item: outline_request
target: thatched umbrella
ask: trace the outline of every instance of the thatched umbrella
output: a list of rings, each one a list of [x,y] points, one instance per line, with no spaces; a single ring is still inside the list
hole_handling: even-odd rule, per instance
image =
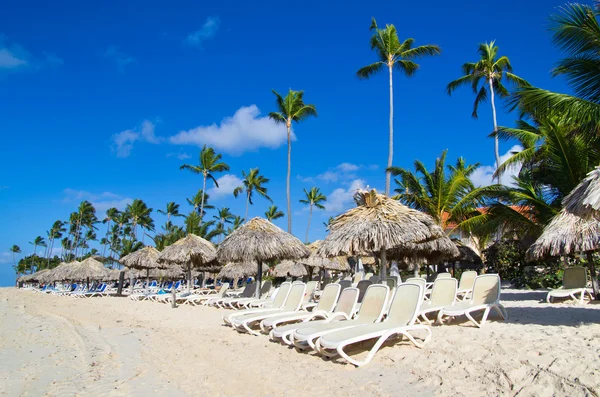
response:
[[[404,250],[422,242],[426,242],[445,237],[443,230],[429,215],[405,206],[399,202],[383,195],[379,194],[374,190],[368,191],[363,190],[356,193],[354,198],[358,206],[336,217],[330,224],[330,234],[326,237],[318,251],[318,254],[330,257],[345,255],[366,256],[375,253],[381,255],[381,269],[380,276],[384,284],[386,279],[386,269],[387,251],[391,249]]]
[[[52,269],[48,272],[44,274],[40,277],[42,282],[46,283],[51,282],[66,280],[67,271],[72,267],[79,264],[81,262],[75,261],[67,263],[61,262],[58,266]]]
[[[307,246],[310,249],[311,253],[309,257],[299,261],[303,264],[314,269],[322,269],[340,271],[346,271],[351,270],[346,257],[342,256],[331,258],[325,257],[318,254],[317,252],[322,243],[322,240],[317,240]]]
[[[259,218],[253,218],[230,234],[220,243],[217,253],[218,260],[223,263],[234,262],[258,262],[257,282],[259,286],[262,278],[262,267],[263,263],[275,260],[296,259],[305,258],[310,255],[310,250],[298,239],[291,234],[287,233],[267,220]],[[260,297],[260,288],[256,288],[257,296]]]
[[[564,209],[568,212],[586,219],[594,217],[600,220],[600,166],[588,173],[587,177],[568,194],[563,200]]]
[[[79,263],[74,263],[72,264],[64,270],[63,278],[73,280],[86,280],[89,288],[89,278],[100,280],[110,274],[110,270],[105,267],[103,263],[93,258],[90,257]]]
[[[36,281],[40,282],[40,278],[42,278],[44,274],[45,274],[51,270],[52,269],[43,269],[27,276],[23,277],[26,281]]]
[[[305,266],[301,263],[289,260],[285,260],[279,264],[274,267],[272,274],[276,277],[285,277],[289,276],[294,277],[302,277],[308,274]]]
[[[241,278],[257,274],[258,270],[258,264],[255,262],[244,262],[242,263],[229,263],[222,268],[218,274],[218,278],[240,279]]]
[[[191,274],[192,268],[202,266],[215,260],[216,256],[216,251],[214,245],[210,242],[200,237],[193,234],[187,234],[189,235],[179,240],[173,244],[165,248],[160,254],[158,258],[158,263],[166,265],[165,267],[180,266],[186,272],[188,281],[187,286],[188,292],[191,288]]]
[[[454,241],[455,244],[459,252],[458,256],[453,259],[462,264],[467,264],[480,265],[483,263],[482,259],[473,249],[466,245],[458,241]]]
[[[165,267],[165,266],[157,262],[160,252],[155,248],[151,246],[147,246],[123,257],[118,261],[129,268],[146,270],[146,280],[148,286],[150,282],[150,270]]]
[[[587,256],[588,264],[592,278],[592,283],[594,294],[597,300],[599,296],[598,285],[592,253],[600,248],[600,221],[595,218],[585,219],[571,213],[563,209],[544,229],[541,235],[531,247],[527,250],[527,260],[535,260],[550,256],[555,256],[566,255],[584,252]]]

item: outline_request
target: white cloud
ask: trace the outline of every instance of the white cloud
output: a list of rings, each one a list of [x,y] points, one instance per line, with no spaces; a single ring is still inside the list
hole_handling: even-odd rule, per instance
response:
[[[207,193],[211,199],[215,199],[229,195],[232,195],[234,189],[242,184],[242,180],[236,176],[232,174],[227,174],[217,178],[217,182],[220,187],[214,187],[207,189]]]
[[[359,165],[348,163],[340,163],[336,168],[341,171],[344,172],[351,172],[359,170],[361,168]]]
[[[90,201],[96,209],[97,213],[101,213],[105,211],[109,208],[114,207],[120,210],[124,210],[127,205],[132,203],[133,199],[115,193],[109,192],[94,193],[82,190],[78,190],[69,188],[63,189],[64,196],[62,203],[74,203],[85,200]]]
[[[14,265],[13,257],[11,252],[0,252],[0,265],[12,264]],[[17,262],[18,262],[18,258],[20,254],[15,254],[15,258],[17,258]]]
[[[183,145],[196,145],[200,147],[204,144],[233,155],[239,155],[248,151],[254,151],[263,147],[274,149],[279,147],[286,142],[287,136],[285,125],[277,124],[266,116],[261,117],[259,108],[254,104],[237,110],[233,116],[223,119],[219,125],[200,126],[186,131],[182,131],[169,139],[172,144]],[[292,139],[296,140],[293,132]]]
[[[327,183],[332,183],[340,181],[349,181],[357,178],[356,171],[359,171],[360,169],[369,168],[362,165],[360,165],[344,162],[322,173],[317,175],[315,178]]]
[[[0,34],[0,70],[11,71],[26,70],[33,71],[37,71],[46,67],[51,67],[61,65],[64,61],[53,53],[43,52],[39,55],[35,56],[18,44],[8,40],[7,37]]]
[[[117,67],[120,72],[124,72],[126,67],[130,64],[136,61],[136,59],[129,55],[119,50],[116,46],[111,46],[104,52],[104,57],[110,59],[115,62]]]
[[[135,142],[142,141],[155,144],[159,143],[161,139],[155,135],[155,123],[148,120],[144,120],[140,127],[123,131],[112,136],[113,143],[111,146],[117,157],[125,158],[130,155]]]
[[[0,48],[0,68],[5,69],[12,69],[28,65],[27,64],[27,61],[23,58],[17,55],[10,50],[6,48]]]
[[[330,213],[340,213],[354,206],[353,195],[360,189],[365,188],[365,181],[361,179],[357,179],[352,181],[347,189],[343,188],[338,188],[334,190],[327,196],[327,200],[325,204],[325,212]]]
[[[207,40],[214,37],[220,25],[220,19],[215,16],[210,16],[212,17],[207,17],[204,23],[200,29],[191,33],[186,37],[185,42],[189,45],[199,48],[202,48],[202,44]]]
[[[476,187],[487,186],[495,183],[495,179],[493,175],[496,169],[495,165],[483,165],[476,169],[471,176],[471,180]],[[522,166],[518,166],[510,167],[501,177],[502,183],[505,185],[513,185],[513,176],[517,176]],[[522,151],[523,147],[519,145],[515,145],[500,157],[500,163],[502,164],[516,152]]]
[[[187,153],[183,152],[177,152],[179,153],[170,152],[172,153],[167,153],[166,157],[169,158],[174,157],[180,160],[183,160],[191,158],[192,156]]]

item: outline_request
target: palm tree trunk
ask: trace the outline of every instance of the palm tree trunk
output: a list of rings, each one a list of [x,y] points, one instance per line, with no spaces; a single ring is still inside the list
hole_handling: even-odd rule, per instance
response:
[[[493,79],[490,77],[488,80],[490,90],[491,102],[493,117],[494,130],[494,134],[497,134],[498,128],[497,123],[497,119],[495,103],[495,96],[493,86]],[[495,155],[496,165],[496,170],[500,166],[499,143],[499,139],[497,135],[494,138]],[[497,175],[497,180],[498,184],[501,184],[501,179],[500,175]]]
[[[110,218],[107,223],[107,231],[105,237],[107,241],[103,246],[103,249],[102,256],[105,257],[106,249],[108,244],[108,237],[110,229]]]
[[[386,179],[385,192],[386,196],[390,196],[391,174],[389,169],[393,164],[393,101],[393,92],[392,67],[390,64],[389,69],[389,99],[390,103],[389,124],[389,136],[388,159],[386,173]]]
[[[309,230],[311,221],[312,213],[313,206],[311,205],[310,205],[308,221],[306,233],[306,243],[310,242],[309,241]]]
[[[54,242],[54,238],[52,238],[50,244],[50,248],[47,259],[47,268],[49,268],[50,257],[53,247]]]
[[[291,202],[290,184],[291,172],[291,128],[290,121],[288,121],[287,126],[287,141],[288,145],[287,162],[287,175],[286,186],[287,206],[288,224],[288,228],[287,232],[291,234],[292,232],[292,225]]]
[[[250,191],[248,191],[247,194],[246,207],[245,212],[245,216],[244,221],[246,222],[248,221],[247,217],[248,219],[249,202],[250,196]]]
[[[203,217],[204,212],[203,212],[205,196],[206,186],[206,175],[204,175],[203,183],[203,187],[201,201],[200,215],[200,219],[199,226],[201,226],[202,225]]]

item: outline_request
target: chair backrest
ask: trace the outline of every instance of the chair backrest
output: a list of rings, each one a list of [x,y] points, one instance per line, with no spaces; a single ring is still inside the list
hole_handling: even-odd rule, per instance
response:
[[[285,282],[281,284],[273,301],[273,307],[281,307],[285,304],[288,294],[290,291],[292,284],[288,282]]]
[[[459,290],[463,290],[472,289],[475,279],[477,276],[477,272],[475,271],[464,271],[461,275],[459,284],[458,288]]]
[[[433,285],[430,298],[431,302],[431,306],[437,307],[440,306],[448,306],[454,303],[456,298],[457,288],[457,280],[453,278],[441,278],[443,279],[436,280]]]
[[[368,280],[372,282],[373,283],[377,283],[381,280],[380,279],[378,276],[374,275],[370,276],[369,278],[365,278],[365,280]]]
[[[229,283],[223,283],[221,286],[220,290],[218,291],[217,296],[222,297],[226,292],[229,288]]]
[[[283,310],[288,311],[295,311],[299,309],[303,301],[304,296],[306,289],[306,285],[303,283],[293,283],[288,294],[283,307]]]
[[[272,286],[272,282],[270,281],[266,281],[262,284],[261,289],[261,296],[265,295],[271,290]],[[255,285],[252,292],[252,296],[254,294],[256,287],[256,285]]]
[[[318,281],[308,281],[310,282],[306,283],[306,288],[304,296],[303,303],[308,303],[313,297],[313,295],[316,290],[318,285]]]
[[[335,313],[344,313],[349,316],[353,313],[355,307],[358,300],[359,290],[355,287],[349,287],[341,291],[335,309]]]
[[[414,324],[418,315],[418,310],[420,306],[421,298],[423,293],[421,285],[406,283],[397,287],[396,291],[389,309],[386,323],[394,324],[394,327],[400,327]]]
[[[356,286],[359,290],[358,302],[361,303],[369,286],[373,284],[373,282],[369,280],[362,280],[358,282],[357,286]]]
[[[341,290],[343,290],[352,286],[352,284],[351,280],[341,280],[339,283]]]
[[[369,323],[380,321],[384,313],[388,298],[389,288],[387,285],[377,284],[373,284],[368,287],[359,310],[357,314],[357,318],[360,322]]]
[[[405,284],[415,284],[421,286],[423,295],[422,298],[423,299],[424,298],[424,294],[426,287],[426,280],[422,278],[418,277],[414,277],[412,278],[408,278],[405,282]]]
[[[396,288],[397,286],[397,279],[394,277],[387,277],[387,281],[386,279],[387,284],[390,289],[390,290]]]
[[[587,284],[587,270],[582,267],[571,267],[569,268],[565,268],[563,275],[563,288],[566,289],[585,288]]]
[[[319,302],[313,311],[320,311],[331,312],[334,308],[340,294],[341,288],[341,284],[330,284],[325,287],[322,293]],[[308,283],[307,288],[308,290]]]
[[[438,273],[436,277],[436,281],[437,279],[448,278],[452,278],[452,275],[448,272],[441,272],[443,273]]]
[[[177,281],[174,287],[176,289],[180,288],[181,284],[181,281]]]
[[[297,281],[293,281],[292,284],[304,284],[304,282],[300,280],[295,280]]]
[[[471,304],[476,305],[490,304],[499,301],[501,292],[500,277],[496,274],[485,274],[476,277],[473,288],[473,291],[471,300]]]
[[[255,282],[251,282],[244,287],[244,289],[241,294],[241,297],[246,298],[250,298],[254,296],[256,291],[256,287],[257,283]]]
[[[362,280],[363,280],[363,276],[362,273],[359,272],[355,274],[353,278],[353,284],[356,284]]]

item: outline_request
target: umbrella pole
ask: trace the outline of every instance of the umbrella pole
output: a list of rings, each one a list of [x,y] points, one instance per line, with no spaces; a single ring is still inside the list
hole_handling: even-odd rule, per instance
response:
[[[587,252],[586,256],[587,256],[588,265],[590,270],[593,292],[594,296],[596,300],[600,299],[598,288],[598,280],[596,275],[595,266],[595,265],[592,252]]]
[[[149,268],[146,269],[147,273],[147,275],[146,282],[147,280],[146,289],[148,290],[150,285]]]
[[[192,267],[188,268],[187,277],[187,292],[190,292],[191,286],[191,277],[192,273],[191,268]]]
[[[383,249],[380,256],[380,260],[381,264],[380,265],[381,269],[380,270],[380,274],[381,284],[386,285],[387,285],[387,264],[386,251],[387,250]]]
[[[261,289],[262,275],[262,263],[260,260],[258,263],[257,279],[256,292],[256,296],[259,300],[260,298]]]

